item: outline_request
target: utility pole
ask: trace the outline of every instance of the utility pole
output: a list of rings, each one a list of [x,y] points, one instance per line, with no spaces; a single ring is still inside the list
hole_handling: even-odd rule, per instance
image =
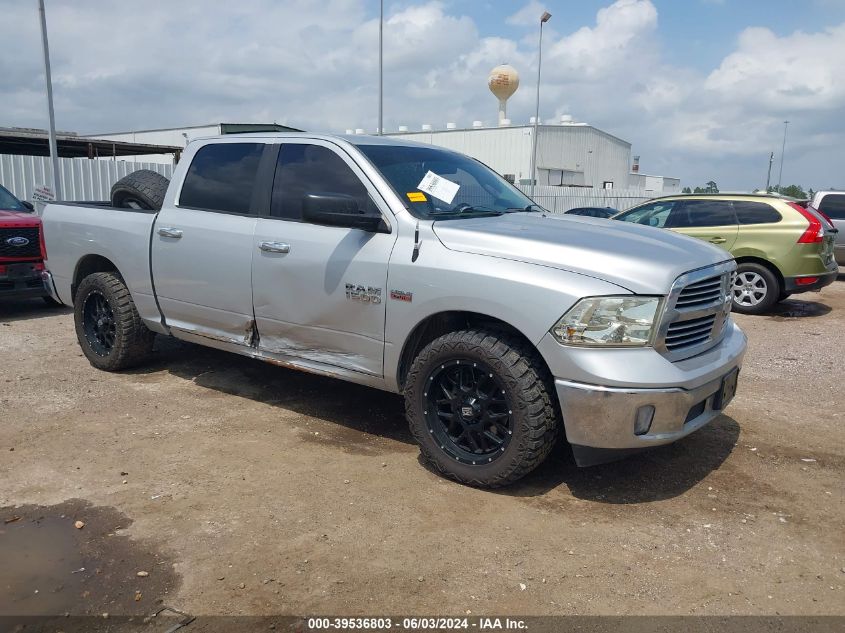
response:
[[[536,102],[534,124],[532,143],[532,151],[530,171],[531,182],[530,189],[530,197],[533,199],[536,181],[536,164],[538,140],[539,109],[540,105],[540,90],[541,70],[542,42],[543,24],[547,22],[552,17],[550,13],[544,11],[540,19],[540,25],[538,47],[538,68],[536,94]]]
[[[777,188],[779,193],[781,189],[785,149],[786,140],[787,136],[787,131],[789,122],[787,119],[784,123],[784,133],[783,138],[781,159],[780,163],[779,176]]]
[[[378,118],[378,134],[379,136],[383,134],[383,18],[384,0],[380,0],[379,38],[379,95]]]
[[[766,184],[765,191],[768,192],[769,190],[771,174],[772,165],[774,161],[774,152],[770,152],[770,157],[768,167],[768,171]]]
[[[38,7],[40,15],[41,36],[42,42],[45,72],[49,125],[49,147],[52,166],[53,186],[53,190],[56,200],[62,200],[62,191],[56,140],[55,124],[49,51],[44,0],[38,0]]]

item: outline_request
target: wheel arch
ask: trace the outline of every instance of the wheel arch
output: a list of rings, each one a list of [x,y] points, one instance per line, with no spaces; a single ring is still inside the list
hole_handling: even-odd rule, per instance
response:
[[[738,266],[744,263],[752,263],[760,265],[766,268],[774,274],[780,285],[780,291],[783,291],[785,284],[784,276],[778,267],[770,261],[764,258],[752,255],[742,255],[735,257]]]
[[[111,260],[104,256],[96,254],[88,254],[80,259],[76,266],[71,287],[71,301],[75,300],[76,291],[81,281],[91,274],[102,272],[116,272],[120,276],[120,272],[117,267]]]
[[[526,345],[536,353],[538,359],[548,376],[552,375],[548,365],[537,347],[516,327],[504,320],[484,313],[462,310],[436,312],[424,318],[412,329],[404,341],[397,368],[397,382],[400,392],[404,391],[406,378],[410,367],[413,361],[422,349],[432,341],[447,333],[472,328],[485,328],[505,332],[518,338]]]

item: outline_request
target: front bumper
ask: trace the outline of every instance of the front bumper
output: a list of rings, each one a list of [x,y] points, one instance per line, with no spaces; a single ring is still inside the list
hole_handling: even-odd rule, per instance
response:
[[[824,287],[833,283],[836,279],[838,275],[838,266],[834,266],[833,270],[817,275],[807,275],[796,277],[786,277],[784,280],[784,291],[788,293],[793,294],[811,291],[817,291]],[[798,279],[817,276],[818,280],[810,284],[797,284]]]
[[[717,346],[698,356],[671,364],[674,380],[660,385],[653,384],[654,376],[642,375],[638,387],[620,383],[620,377],[628,378],[631,366],[626,363],[602,363],[608,377],[600,384],[556,378],[555,385],[561,408],[566,436],[573,449],[576,462],[582,466],[611,461],[626,453],[674,442],[694,432],[721,414],[723,407],[719,401],[725,378],[741,367],[746,345],[746,337],[732,322],[726,336]],[[644,433],[636,434],[634,426],[641,407],[653,407],[652,423]],[[639,365],[640,371],[646,369],[647,363]]]
[[[14,277],[0,276],[0,298],[15,297],[38,297],[51,296],[52,283],[48,273],[45,271],[39,271],[34,274],[22,277],[18,276]]]

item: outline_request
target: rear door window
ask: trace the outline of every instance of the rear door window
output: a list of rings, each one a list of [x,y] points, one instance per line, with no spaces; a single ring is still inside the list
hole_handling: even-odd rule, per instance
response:
[[[737,221],[730,201],[714,200],[683,200],[675,207],[666,223],[666,228],[694,228],[716,226],[725,226],[736,225]]]
[[[259,163],[264,147],[261,143],[217,143],[204,146],[198,150],[188,170],[179,198],[179,206],[229,213],[249,214],[252,195]]]
[[[782,217],[779,212],[770,205],[765,203],[750,201],[734,201],[732,204],[740,225],[762,224],[775,223],[781,221]]]
[[[823,212],[833,219],[841,220],[845,220],[845,194],[827,194],[823,197],[819,207],[819,211]]]

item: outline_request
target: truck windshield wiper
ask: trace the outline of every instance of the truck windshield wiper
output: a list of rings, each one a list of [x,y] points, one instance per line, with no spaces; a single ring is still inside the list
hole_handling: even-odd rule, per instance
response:
[[[516,207],[508,208],[508,212],[544,212],[547,210],[535,203],[531,203],[524,207]]]

